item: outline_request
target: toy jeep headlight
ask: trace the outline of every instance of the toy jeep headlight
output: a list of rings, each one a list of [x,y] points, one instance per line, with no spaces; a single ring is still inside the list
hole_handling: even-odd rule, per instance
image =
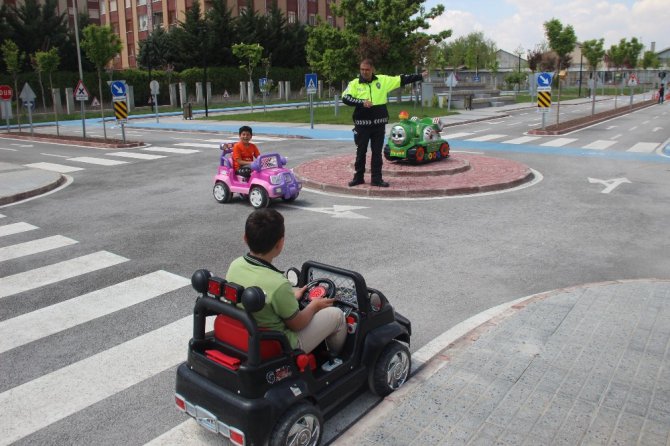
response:
[[[279,174],[275,175],[271,175],[270,178],[270,183],[273,185],[277,185],[282,183],[282,174]]]
[[[390,135],[391,140],[395,145],[400,146],[404,145],[407,141],[407,133],[404,127],[400,125],[396,125],[392,127]]]

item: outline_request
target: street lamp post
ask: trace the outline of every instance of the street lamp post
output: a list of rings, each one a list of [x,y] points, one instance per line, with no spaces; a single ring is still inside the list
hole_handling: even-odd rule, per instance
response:
[[[581,97],[582,77],[583,67],[583,54],[580,49],[580,71],[579,82],[578,97],[582,98]]]
[[[81,58],[80,45],[79,41],[78,20],[78,11],[77,0],[73,0],[74,14],[73,12],[74,19],[75,39],[78,64],[79,76],[79,81],[83,83],[83,72]],[[80,101],[81,109],[83,138],[86,139],[85,112],[84,101]]]

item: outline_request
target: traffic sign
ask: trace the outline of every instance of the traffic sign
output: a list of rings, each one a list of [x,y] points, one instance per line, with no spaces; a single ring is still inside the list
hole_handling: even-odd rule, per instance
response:
[[[544,112],[548,112],[551,105],[551,91],[546,91],[538,90],[537,97],[537,106],[540,111]]]
[[[121,80],[116,80],[118,81],[113,81],[110,85],[110,89],[113,97],[125,97],[126,95],[126,86],[125,81]]]
[[[317,91],[318,82],[317,75],[316,73],[312,73],[310,74],[306,74],[305,77],[305,83],[307,94],[315,94]]]
[[[19,96],[19,97],[24,103],[34,101],[36,97],[36,95],[28,83],[26,82]]]
[[[155,80],[152,80],[150,83],[150,90],[152,95],[158,95],[159,93],[159,82]]]
[[[75,99],[79,101],[88,101],[89,97],[89,94],[82,80],[79,80],[75,89],[74,94]]]
[[[266,92],[268,78],[259,78],[259,88],[261,92]]]
[[[117,121],[123,121],[123,122],[127,121],[128,114],[128,110],[126,101],[114,101],[113,106],[114,104],[114,110]]]
[[[456,87],[458,83],[458,81],[454,73],[451,73],[447,78],[445,81],[445,84],[450,87]]]
[[[6,101],[11,100],[11,99],[13,95],[13,91],[11,87],[7,85],[0,85],[0,100]]]
[[[636,74],[635,73],[631,73],[629,78],[628,81],[628,86],[632,87],[638,85],[638,79]]]
[[[538,91],[550,91],[552,82],[553,74],[548,72],[537,73],[537,85]]]

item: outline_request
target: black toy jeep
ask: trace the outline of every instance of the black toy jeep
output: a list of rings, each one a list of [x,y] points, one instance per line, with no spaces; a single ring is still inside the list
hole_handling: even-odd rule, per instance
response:
[[[259,329],[251,315],[265,304],[265,295],[259,287],[245,288],[212,275],[208,270],[198,270],[193,274],[192,285],[201,295],[195,303],[193,337],[189,344],[187,361],[178,367],[175,398],[178,408],[194,418],[204,428],[222,435],[237,445],[318,445],[321,437],[323,417],[333,412],[339,405],[366,386],[378,395],[385,396],[401,386],[407,379],[411,366],[410,346],[411,322],[395,311],[381,291],[368,287],[360,273],[310,261],[302,265],[302,270],[291,269],[287,275],[293,274],[295,286],[308,286],[301,300],[301,307],[314,298],[332,298],[345,314],[348,328],[345,346],[336,361],[330,356],[324,342],[310,354],[292,349],[283,333]]]

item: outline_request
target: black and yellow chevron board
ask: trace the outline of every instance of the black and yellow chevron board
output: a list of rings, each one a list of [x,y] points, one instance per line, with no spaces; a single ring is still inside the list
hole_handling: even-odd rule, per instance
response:
[[[115,101],[114,104],[114,108],[115,116],[117,120],[126,120],[128,116],[128,110],[126,101]]]
[[[551,92],[549,91],[538,91],[537,96],[537,107],[543,108],[547,108],[551,106]]]

